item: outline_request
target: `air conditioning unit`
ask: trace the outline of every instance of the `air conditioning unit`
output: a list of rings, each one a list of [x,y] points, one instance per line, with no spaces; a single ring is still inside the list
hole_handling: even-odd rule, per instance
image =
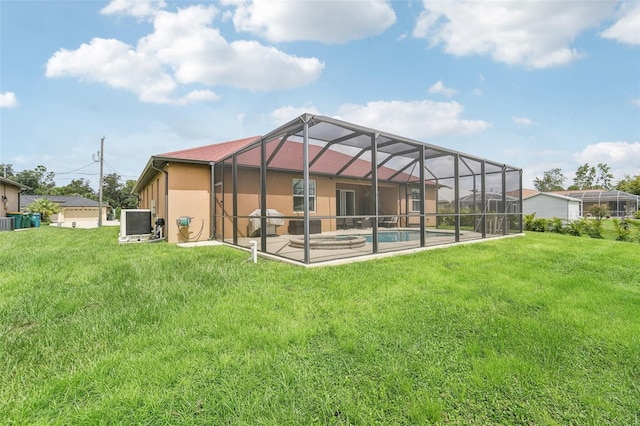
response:
[[[120,224],[120,241],[128,241],[132,239],[149,239],[153,233],[152,217],[150,209],[124,209],[121,211]]]

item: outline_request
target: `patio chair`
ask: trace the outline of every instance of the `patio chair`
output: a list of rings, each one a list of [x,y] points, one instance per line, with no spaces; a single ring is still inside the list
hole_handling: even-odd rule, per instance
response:
[[[363,218],[356,221],[356,227],[360,229],[369,228],[371,228],[371,218],[367,217]]]
[[[398,216],[393,216],[389,217],[385,217],[379,224],[379,226],[385,227],[389,228],[398,226]]]
[[[343,218],[342,228],[346,230],[346,229],[350,229],[355,227],[355,222],[353,218],[345,218],[344,220]]]

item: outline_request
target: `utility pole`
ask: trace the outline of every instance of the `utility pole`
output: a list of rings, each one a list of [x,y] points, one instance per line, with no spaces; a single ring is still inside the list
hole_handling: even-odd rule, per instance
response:
[[[104,141],[105,137],[101,137],[101,144],[99,156],[100,162],[100,166],[99,189],[99,202],[98,223],[98,227],[102,227],[102,220],[103,198],[103,177],[104,147]]]

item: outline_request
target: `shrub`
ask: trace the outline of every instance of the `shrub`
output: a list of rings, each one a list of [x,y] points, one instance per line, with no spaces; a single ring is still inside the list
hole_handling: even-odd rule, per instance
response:
[[[637,231],[637,241],[640,242],[640,220],[636,220],[630,219],[631,220],[627,220],[627,223],[634,227]],[[629,238],[632,239],[632,237]]]
[[[596,220],[601,220],[606,217],[610,217],[610,212],[609,208],[605,205],[595,205],[589,208],[590,215],[591,214]]]
[[[532,231],[541,232],[545,232],[547,229],[548,224],[548,220],[543,218],[536,218],[538,219],[534,219],[532,227],[533,227]]]
[[[566,233],[575,236],[581,236],[585,228],[585,223],[584,219],[580,219],[580,220],[569,221],[566,228]]]
[[[535,216],[535,212],[530,214],[524,215],[524,230],[529,231],[533,231],[533,224]]]
[[[619,220],[621,219],[614,218],[612,220],[614,225],[614,229],[617,234],[616,241],[631,241],[631,234],[630,225],[625,219]]]
[[[603,237],[602,232],[603,234],[603,226],[602,219],[590,219],[585,221],[585,226],[584,230],[590,237],[602,239]]]
[[[566,233],[566,229],[564,225],[564,222],[559,218],[555,217],[549,221],[548,224],[549,231],[552,232],[562,234]]]

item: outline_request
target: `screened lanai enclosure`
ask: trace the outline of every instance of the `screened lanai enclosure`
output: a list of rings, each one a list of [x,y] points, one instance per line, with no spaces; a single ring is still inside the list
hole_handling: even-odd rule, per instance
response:
[[[260,252],[306,264],[400,251],[522,233],[522,173],[519,169],[381,131],[322,116],[304,114],[215,163],[213,167],[213,209],[215,238],[237,246],[250,247],[254,241]]]
[[[617,190],[610,190],[594,189],[592,190],[576,190],[558,191],[559,194],[582,200],[580,215],[584,217],[590,216],[589,210],[595,206],[603,206],[609,210],[612,217],[632,217],[640,208],[640,196],[633,194]]]

